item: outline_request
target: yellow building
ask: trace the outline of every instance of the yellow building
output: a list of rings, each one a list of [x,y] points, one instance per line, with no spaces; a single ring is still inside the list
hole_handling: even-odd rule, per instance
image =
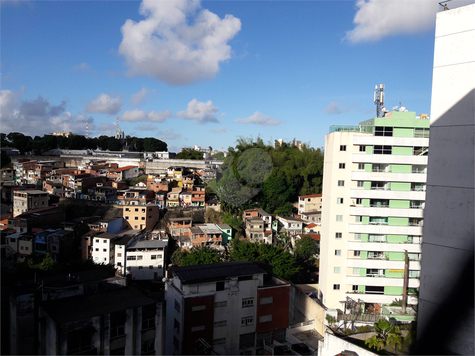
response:
[[[126,224],[125,225],[135,230],[152,230],[158,220],[159,216],[159,206],[137,205],[129,205],[127,206],[123,206],[123,216],[125,220]]]

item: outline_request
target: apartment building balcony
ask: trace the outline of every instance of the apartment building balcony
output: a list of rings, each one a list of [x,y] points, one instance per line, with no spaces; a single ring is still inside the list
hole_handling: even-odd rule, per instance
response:
[[[388,269],[398,269],[403,270],[405,262],[404,261],[382,260],[376,260],[362,259],[359,257],[355,258],[347,258],[347,267],[354,268],[364,268],[369,269],[367,268]],[[420,270],[421,266],[420,261],[409,261],[409,270]]]
[[[352,171],[351,174],[351,179],[357,181],[364,181],[387,182],[406,182],[425,183],[427,179],[427,174],[421,173],[403,173],[381,172],[374,172],[356,171]]]
[[[395,300],[393,299],[400,299],[402,295],[394,295],[374,294],[352,293],[346,293],[346,297],[353,298],[351,299],[355,300],[359,299],[366,303],[380,303],[389,304]],[[408,301],[411,304],[417,304],[417,299],[415,298],[409,298]]]
[[[428,165],[428,156],[406,155],[391,155],[369,154],[364,154],[356,153],[352,155],[352,161],[355,163],[360,163],[383,164],[395,164]]]
[[[422,236],[422,226],[404,226],[382,225],[373,225],[353,224],[349,224],[349,233],[358,233],[379,234],[386,235],[391,234],[395,235],[399,235]]]
[[[363,189],[351,189],[350,194],[351,198],[357,198],[380,199],[387,199],[412,200],[416,200],[421,201],[425,200],[426,195],[425,191],[416,190],[412,191],[397,191],[378,189],[367,190]]]
[[[360,207],[358,206],[354,207],[350,207],[349,211],[350,215],[359,216],[381,216],[396,217],[419,218],[423,218],[423,209],[417,207],[407,209],[397,208],[390,208],[387,206],[376,205],[372,207]]]
[[[352,276],[346,276],[346,283],[350,285],[380,286],[403,287],[403,278],[391,278],[387,277],[379,278],[370,277]],[[420,285],[420,279],[408,279],[408,288],[418,288]]]
[[[382,136],[356,135],[353,138],[353,144],[356,145],[371,145],[369,146],[378,145],[396,146],[405,147],[409,147],[418,146],[429,147],[429,138],[403,137]]]
[[[410,253],[421,253],[421,244],[411,243],[398,243],[376,242],[368,242],[352,241],[348,241],[347,246],[348,250],[361,251],[373,251],[396,252],[402,252],[406,250]]]

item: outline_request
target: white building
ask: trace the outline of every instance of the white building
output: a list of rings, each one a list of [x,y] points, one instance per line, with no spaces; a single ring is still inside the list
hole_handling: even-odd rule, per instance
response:
[[[413,112],[397,111],[350,126],[333,126],[325,138],[325,148],[323,190],[323,204],[321,238],[319,296],[326,307],[333,308],[344,308],[342,303],[347,297],[364,300],[364,312],[379,312],[382,304],[402,298],[404,282],[405,250],[409,253],[409,274],[408,289],[419,288],[420,260],[428,146],[429,122],[424,115],[418,116]]]
[[[126,273],[131,275],[133,280],[151,280],[162,279],[164,276],[164,267],[166,259],[166,250],[168,245],[168,241],[158,240],[136,239],[131,241],[126,248],[126,259],[125,263]]]
[[[444,340],[443,345],[433,345],[439,352],[444,346],[446,354],[474,354],[473,260],[474,250],[474,176],[475,72],[475,4],[450,10],[438,12],[436,22],[431,107],[431,152],[428,164],[427,195],[427,206],[425,210],[424,239],[422,246],[423,253],[418,316],[418,341],[423,342],[425,348],[438,336],[432,330],[443,330],[447,320],[453,322],[451,335],[441,334]],[[456,298],[468,295],[472,297],[465,305]],[[419,353],[431,354],[430,350],[424,349]],[[464,278],[463,272],[468,270],[468,276]]]

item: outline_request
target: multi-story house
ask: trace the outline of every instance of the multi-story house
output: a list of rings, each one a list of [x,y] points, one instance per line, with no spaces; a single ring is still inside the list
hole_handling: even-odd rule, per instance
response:
[[[155,205],[124,205],[123,208],[123,216],[127,225],[131,228],[135,230],[152,230],[159,218],[159,207]]]
[[[154,200],[155,196],[155,192],[150,190],[137,188],[133,188],[125,190],[120,190],[117,192],[118,204],[125,205],[144,205],[150,203]]]
[[[107,174],[107,177],[114,180],[119,181],[126,179],[131,179],[135,178],[139,176],[139,167],[137,166],[125,166],[125,167],[110,169]]]
[[[322,194],[315,194],[313,195],[309,195],[299,196],[298,201],[298,215],[301,215],[306,213],[315,212],[321,212],[322,210]]]
[[[204,207],[205,205],[205,190],[204,186],[195,186],[193,191],[192,192],[192,200],[191,205],[194,206],[200,206]]]
[[[125,263],[126,273],[128,275],[130,274],[133,280],[153,280],[162,279],[164,276],[164,268],[166,261],[166,253],[168,244],[168,240],[160,240],[140,238],[141,239],[135,239],[128,244],[126,248],[126,259]]]
[[[191,229],[191,240],[194,246],[207,246],[215,248],[220,248],[222,245],[222,232],[217,226],[213,224],[208,223],[204,224],[194,225]]]
[[[303,231],[303,224],[302,220],[296,218],[290,217],[278,217],[280,216],[276,217],[276,218],[278,222],[279,229],[278,230],[287,234],[287,236],[291,236],[301,234]]]
[[[262,209],[259,208],[255,209],[250,209],[244,210],[243,214],[244,228],[246,232],[246,237],[253,241],[257,241],[269,243],[272,243],[272,215],[267,213]]]
[[[163,177],[159,176],[149,175],[147,177],[147,189],[155,191],[155,192],[164,191],[168,192],[169,188],[169,184],[168,180]]]
[[[424,202],[429,140],[429,122],[426,115],[416,116],[415,112],[393,111],[353,126],[332,126],[325,139],[325,149],[323,190],[322,235],[321,244],[319,296],[328,308],[341,308],[346,297],[363,300],[365,312],[378,312],[382,304],[402,298],[405,268],[408,273],[408,289],[419,288],[419,280]],[[405,251],[407,251],[409,263],[405,265]]]
[[[231,241],[233,237],[233,231],[232,227],[227,224],[216,224],[216,228],[217,226],[222,232],[222,245],[226,245],[231,242]]]
[[[166,206],[169,207],[176,207],[180,205],[180,199],[181,189],[173,189],[173,190],[167,193],[167,197]]]
[[[113,239],[117,239],[117,234],[101,232],[93,236],[92,251],[91,256],[93,261],[96,263],[115,264],[115,251],[113,243]]]
[[[285,341],[287,328],[289,323],[289,307],[290,285],[287,281],[266,275],[265,271],[255,263],[241,261],[170,268],[170,275],[165,284],[165,299],[168,306],[166,318],[165,354],[196,354],[207,353],[235,355],[242,354],[258,354],[263,351],[264,344],[272,344],[274,340]]]
[[[47,207],[48,205],[48,193],[38,190],[16,190],[13,195],[13,218],[27,211],[40,208]]]

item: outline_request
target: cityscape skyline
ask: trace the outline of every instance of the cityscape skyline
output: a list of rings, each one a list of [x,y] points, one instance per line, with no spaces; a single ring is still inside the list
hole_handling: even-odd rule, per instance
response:
[[[70,131],[85,135],[87,119],[90,137],[101,135],[114,136],[117,116],[125,135],[157,138],[166,141],[171,152],[195,145],[226,149],[234,144],[236,137],[260,136],[266,142],[282,138],[286,141],[297,139],[316,148],[323,148],[325,135],[332,124],[348,124],[374,117],[373,91],[376,84],[386,84],[386,106],[388,110],[401,105],[418,114],[430,112],[435,13],[442,10],[437,1],[395,3],[390,1],[328,2],[315,1],[295,2],[234,2],[148,1],[139,2],[2,2],[1,18],[3,31],[2,44],[0,111],[3,133],[17,131],[33,136],[59,131]],[[447,4],[450,8],[463,6],[474,1],[455,0]]]

